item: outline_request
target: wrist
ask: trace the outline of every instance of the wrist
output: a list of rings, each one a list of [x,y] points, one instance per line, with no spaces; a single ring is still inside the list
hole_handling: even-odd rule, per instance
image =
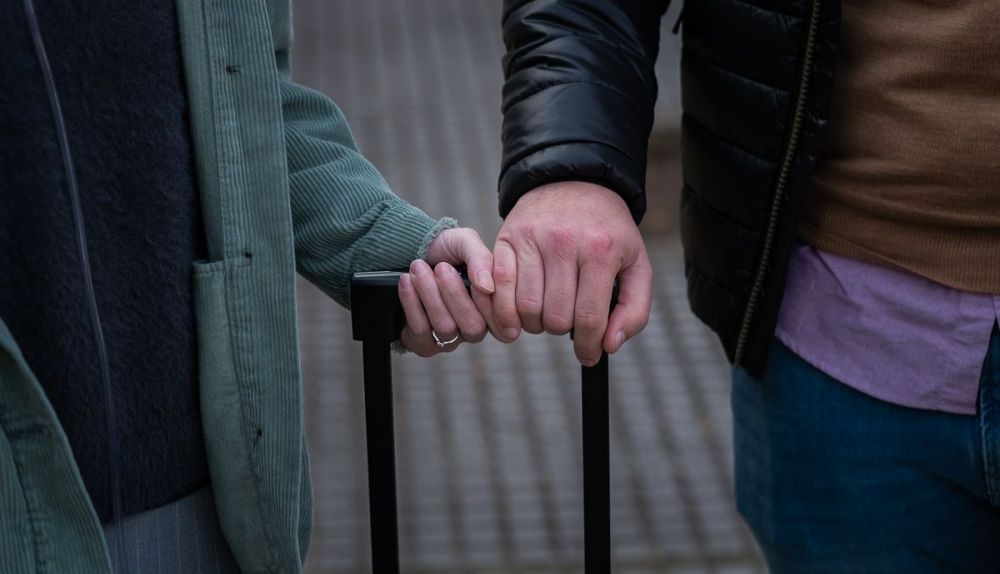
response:
[[[525,193],[522,199],[533,195],[550,194],[565,194],[575,196],[589,196],[602,198],[613,203],[620,204],[623,208],[628,209],[627,203],[621,195],[613,189],[600,184],[581,180],[564,180],[541,185],[532,189]]]
[[[633,221],[639,223],[646,209],[644,185],[645,175],[645,162],[637,163],[617,148],[596,142],[574,142],[544,147],[502,168],[499,186],[499,209],[501,217],[505,218],[523,196],[532,190],[543,187],[555,182],[588,182],[612,190],[626,201]]]
[[[451,230],[458,228],[458,222],[454,218],[446,217],[440,219],[437,223],[427,234],[422,242],[420,247],[417,252],[416,259],[431,260],[434,256],[438,255],[441,235]]]
[[[582,181],[560,181],[546,184],[535,188],[524,194],[511,211],[509,217],[519,213],[536,214],[540,212],[569,214],[585,212],[597,217],[619,219],[624,218],[634,223],[634,219],[627,203],[624,198],[613,190],[598,184]]]

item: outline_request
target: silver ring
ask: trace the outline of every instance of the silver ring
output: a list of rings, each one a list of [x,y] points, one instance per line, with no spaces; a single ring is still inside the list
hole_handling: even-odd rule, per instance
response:
[[[447,341],[442,341],[436,333],[432,329],[432,336],[436,344],[440,348],[444,348],[448,346],[457,342],[460,338],[460,334]]]

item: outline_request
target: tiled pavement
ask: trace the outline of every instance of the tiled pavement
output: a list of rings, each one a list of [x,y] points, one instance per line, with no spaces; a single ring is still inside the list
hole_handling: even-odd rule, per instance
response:
[[[582,558],[582,494],[578,371],[568,339],[528,335],[510,347],[488,341],[433,360],[397,357],[395,386],[403,571],[417,573],[580,573]],[[499,4],[498,0],[295,0],[295,79],[333,96],[349,118],[359,143],[397,192],[435,216],[453,215],[491,239],[498,226],[494,194],[498,157],[500,67]],[[680,253],[673,224],[677,170],[669,155],[671,136],[654,153],[650,189],[656,195],[646,231],[656,274],[655,302],[649,328],[612,360],[612,506],[613,555],[617,574],[762,572],[753,543],[738,519],[733,506],[728,371],[714,338],[687,310]],[[368,525],[359,345],[350,340],[348,314],[303,281],[299,291],[307,417],[316,503],[315,526],[307,569],[311,572],[358,573],[369,570]],[[660,115],[669,128],[673,93],[667,89]],[[671,77],[675,51],[666,45],[663,77]]]

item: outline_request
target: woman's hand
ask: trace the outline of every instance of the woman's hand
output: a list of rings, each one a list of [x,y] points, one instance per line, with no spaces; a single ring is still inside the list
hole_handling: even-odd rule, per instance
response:
[[[401,342],[404,347],[422,357],[453,351],[462,342],[480,342],[489,330],[496,333],[492,310],[492,294],[495,288],[492,275],[493,261],[492,255],[475,230],[467,228],[444,230],[430,245],[425,260],[412,261],[409,273],[402,276],[399,282],[399,297],[405,313],[407,325],[401,335]],[[471,295],[455,267],[465,265],[472,284]]]

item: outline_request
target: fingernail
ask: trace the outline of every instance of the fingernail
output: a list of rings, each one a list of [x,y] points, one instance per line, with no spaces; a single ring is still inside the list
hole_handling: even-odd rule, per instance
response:
[[[517,328],[513,328],[502,329],[502,335],[507,339],[512,341],[517,338],[520,332]]]
[[[404,274],[400,276],[399,284],[401,288],[405,289],[409,289],[411,286],[411,278],[409,274]]]
[[[615,334],[614,339],[613,349],[612,353],[618,352],[623,345],[625,341],[625,334],[623,331],[619,331]]]
[[[493,281],[492,274],[485,270],[481,270],[477,275],[477,282],[480,288],[488,294],[492,294],[495,290],[495,286]]]

